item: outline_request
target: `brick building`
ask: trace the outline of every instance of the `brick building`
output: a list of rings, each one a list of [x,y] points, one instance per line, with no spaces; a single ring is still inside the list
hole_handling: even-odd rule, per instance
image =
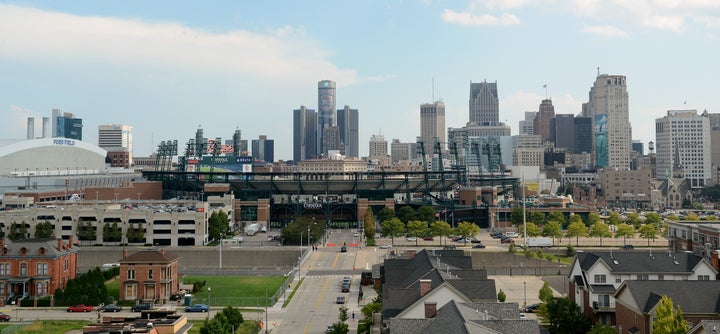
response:
[[[0,239],[0,298],[0,305],[14,302],[18,297],[45,296],[54,294],[56,289],[65,287],[66,283],[77,276],[77,263],[78,248],[73,245],[72,236],[66,244],[60,239],[29,239],[6,244],[4,238]]]
[[[166,253],[164,249],[153,249],[149,250],[142,250],[129,256],[127,250],[123,250],[123,258],[120,262],[120,300],[134,300],[152,302],[167,302],[171,296],[177,293],[179,289],[178,272],[178,263],[179,257],[170,253]]]

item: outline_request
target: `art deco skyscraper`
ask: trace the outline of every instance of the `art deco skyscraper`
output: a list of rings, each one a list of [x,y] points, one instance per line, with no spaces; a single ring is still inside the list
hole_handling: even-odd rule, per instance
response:
[[[433,153],[432,149],[436,141],[440,142],[443,149],[446,141],[445,114],[445,106],[443,101],[437,101],[431,104],[422,104],[420,107],[420,118],[421,126],[420,137],[424,144],[426,154]]]
[[[497,88],[497,83],[489,83],[485,81],[481,83],[471,83],[470,88],[469,111],[469,126],[477,125],[484,126],[491,126],[498,125],[499,121],[499,102]]]
[[[631,126],[629,120],[629,99],[625,76],[615,75],[599,74],[589,93],[589,102],[583,104],[582,116],[592,118],[594,132],[593,147],[595,154],[595,165],[599,167],[609,167],[624,170],[629,170],[631,161]]]
[[[323,137],[327,134],[336,132],[328,130],[328,128],[337,127],[336,104],[336,84],[334,81],[326,80],[318,81],[318,147],[321,148],[319,153],[327,154],[328,149],[339,149],[334,147],[327,147],[322,145],[334,142],[334,140],[328,140]]]
[[[550,99],[543,99],[540,105],[538,113],[535,116],[533,123],[533,127],[534,135],[538,135],[544,140],[552,140],[551,137],[550,120],[555,117],[555,112],[554,107]]]

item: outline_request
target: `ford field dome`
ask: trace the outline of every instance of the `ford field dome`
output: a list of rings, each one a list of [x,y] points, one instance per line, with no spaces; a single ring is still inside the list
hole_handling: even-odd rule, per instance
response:
[[[53,176],[99,174],[104,173],[106,169],[105,165],[106,151],[98,146],[77,140],[64,138],[42,138],[33,140],[11,141],[0,141],[0,176],[12,176],[16,177],[35,176]]]

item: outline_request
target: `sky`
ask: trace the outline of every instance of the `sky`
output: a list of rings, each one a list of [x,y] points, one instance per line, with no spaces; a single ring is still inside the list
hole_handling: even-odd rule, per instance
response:
[[[655,140],[654,119],[666,115],[667,110],[690,109],[719,113],[720,0],[464,0],[250,1],[101,1],[79,0],[68,1],[0,0],[0,112],[6,125],[0,139],[25,139],[27,117],[37,117],[35,135],[40,136],[40,117],[49,117],[55,107],[83,119],[83,140],[96,144],[99,124],[122,124],[134,126],[134,156],[148,156],[162,140],[177,140],[182,149],[200,126],[206,137],[230,139],[237,128],[248,141],[265,134],[275,143],[275,160],[292,160],[292,111],[303,105],[317,110],[317,82],[324,79],[337,82],[337,109],[346,105],[359,110],[360,156],[367,156],[370,137],[381,133],[388,141],[414,142],[420,132],[419,105],[441,99],[446,104],[446,127],[463,127],[468,121],[469,82],[497,82],[500,102],[500,121],[510,125],[515,136],[525,111],[537,111],[542,99],[551,97],[557,114],[578,114],[598,73],[627,76],[633,139],[647,143]]]

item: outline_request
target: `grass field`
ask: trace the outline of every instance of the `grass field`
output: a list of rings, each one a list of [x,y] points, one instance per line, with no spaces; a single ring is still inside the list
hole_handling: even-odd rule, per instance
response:
[[[193,303],[201,303],[209,304],[213,306],[224,306],[231,305],[235,307],[243,307],[266,306],[266,296],[271,297],[281,286],[285,279],[283,276],[251,277],[225,276],[184,276],[183,284],[191,284],[196,281],[206,281],[206,285],[193,295]],[[208,303],[208,288],[210,288],[210,299],[210,303]]]
[[[25,326],[22,330],[16,333],[25,334],[63,334],[71,330],[83,330],[81,329],[90,322],[86,321],[67,321],[48,320],[44,321],[36,321],[29,325]]]
[[[109,297],[112,297],[116,303],[119,299],[120,279],[116,279],[104,285],[106,285],[107,292]]]
[[[234,334],[254,334],[259,333],[258,324],[258,320],[246,320],[242,323],[240,328],[235,329]],[[204,320],[193,320],[187,322],[193,323],[193,327],[186,334],[200,334],[200,330],[203,326]]]

